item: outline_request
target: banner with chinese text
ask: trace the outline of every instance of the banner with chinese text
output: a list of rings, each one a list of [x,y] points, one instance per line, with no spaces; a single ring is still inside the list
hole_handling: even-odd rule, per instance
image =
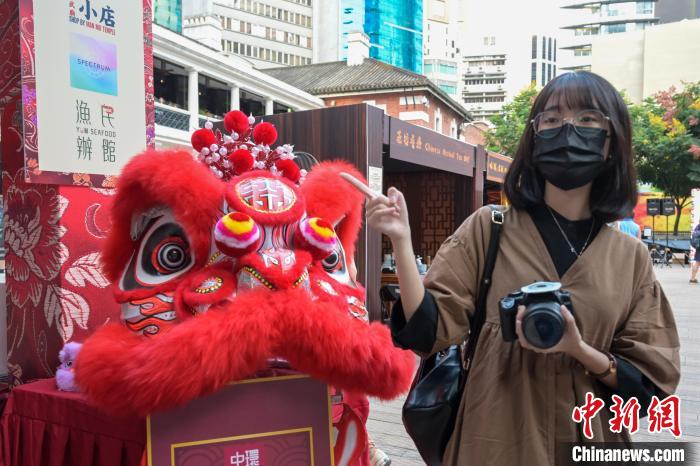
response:
[[[152,85],[151,10],[147,1],[115,2],[111,0],[21,0],[22,82],[26,177],[29,182],[78,185],[109,188],[114,186],[115,177],[128,160],[151,144],[154,136],[154,119]]]

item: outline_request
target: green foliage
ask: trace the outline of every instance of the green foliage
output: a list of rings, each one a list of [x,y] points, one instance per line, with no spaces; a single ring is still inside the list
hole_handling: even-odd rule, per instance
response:
[[[662,91],[646,99],[642,104],[629,106],[633,124],[633,144],[639,177],[644,182],[650,183],[675,199],[677,211],[674,233],[677,234],[681,211],[690,201],[691,189],[700,186],[700,82],[696,83],[686,83],[684,89],[677,91],[673,86],[667,91]]]
[[[529,87],[525,89],[513,99],[513,101],[503,106],[501,113],[491,118],[491,123],[495,126],[486,134],[486,142],[488,150],[501,153],[512,157],[514,156],[521,137],[529,123],[528,119],[531,108],[538,91],[533,82]]]

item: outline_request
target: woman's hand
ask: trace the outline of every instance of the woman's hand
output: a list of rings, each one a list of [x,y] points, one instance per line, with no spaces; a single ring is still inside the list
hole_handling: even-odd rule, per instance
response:
[[[347,173],[341,173],[341,177],[350,183],[367,197],[366,206],[366,212],[367,224],[375,230],[386,235],[396,244],[410,239],[410,230],[408,212],[404,196],[400,191],[393,187],[389,188],[386,196],[373,191],[363,183]]]
[[[540,353],[553,353],[562,352],[576,358],[580,353],[583,345],[583,341],[575,320],[573,316],[566,306],[562,305],[560,309],[566,323],[565,331],[560,341],[554,346],[550,348],[539,348],[531,345],[526,339],[523,334],[522,327],[522,321],[526,307],[524,306],[519,306],[516,316],[516,331],[521,347]]]

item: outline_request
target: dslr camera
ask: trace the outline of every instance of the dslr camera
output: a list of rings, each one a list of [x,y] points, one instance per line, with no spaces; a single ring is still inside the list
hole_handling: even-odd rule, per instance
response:
[[[555,346],[561,339],[565,331],[566,322],[560,308],[563,304],[574,314],[570,293],[561,289],[561,284],[557,282],[536,282],[530,285],[522,287],[521,290],[510,293],[499,301],[499,309],[503,340],[509,342],[517,340],[516,327],[516,316],[519,306],[522,305],[526,307],[522,321],[522,328],[523,336],[532,346],[545,349]]]

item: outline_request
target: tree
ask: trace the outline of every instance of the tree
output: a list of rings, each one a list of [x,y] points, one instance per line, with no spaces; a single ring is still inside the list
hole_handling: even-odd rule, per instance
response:
[[[491,118],[491,122],[494,126],[486,135],[487,150],[498,152],[513,157],[516,151],[521,137],[529,123],[528,117],[538,91],[534,82],[530,86],[526,88],[509,103],[502,107],[501,113]]]
[[[633,144],[639,177],[644,182],[651,183],[674,199],[676,210],[674,234],[678,235],[678,229],[682,211],[690,202],[691,189],[700,186],[700,83],[686,83],[684,89],[677,92],[674,86],[667,91],[662,91],[644,100],[642,104],[629,106],[633,124]]]

